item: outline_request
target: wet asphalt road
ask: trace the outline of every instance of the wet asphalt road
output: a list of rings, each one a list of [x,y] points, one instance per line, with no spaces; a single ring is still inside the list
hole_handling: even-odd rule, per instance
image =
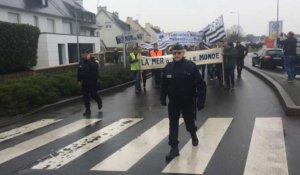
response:
[[[163,119],[167,117],[167,108],[160,105],[159,96],[159,89],[154,88],[152,84],[152,79],[148,79],[146,93],[135,95],[133,87],[126,88],[113,92],[102,95],[103,103],[103,108],[99,113],[94,102],[92,106],[92,114],[90,118],[102,120],[93,124],[74,131],[74,132],[0,164],[0,174],[25,174],[32,175],[39,174],[60,175],[64,174],[69,175],[92,175],[96,174],[107,175],[117,175],[121,174],[138,175],[159,175],[166,166],[165,156],[169,149],[167,136],[137,162],[125,172],[113,171],[90,171],[94,166],[105,159],[156,124]],[[241,78],[236,80],[236,89],[228,91],[219,86],[216,80],[211,81],[207,80],[208,89],[206,106],[204,110],[198,112],[196,124],[199,128],[210,118],[233,118],[232,122],[219,143],[213,155],[205,169],[204,174],[211,175],[242,175],[244,171],[255,121],[256,118],[270,117],[281,118],[283,123],[284,137],[289,174],[294,175],[300,174],[299,164],[300,160],[300,118],[294,117],[292,118],[285,115],[278,99],[271,88],[255,76],[244,70]],[[85,153],[57,170],[37,170],[31,168],[50,154],[100,129],[105,127],[122,118],[142,118],[143,120],[116,135],[110,139]],[[45,134],[56,129],[67,125],[80,119],[86,119],[82,115],[84,108],[81,103],[74,103],[58,109],[37,114],[29,118],[24,121],[5,128],[1,128],[1,132],[16,128],[43,118],[54,118],[63,120],[56,123],[13,138],[0,143],[0,152],[6,149],[33,138]],[[180,141],[179,150],[189,141],[190,137],[186,131],[184,125],[181,125],[179,139]],[[213,133],[205,133],[209,135]]]

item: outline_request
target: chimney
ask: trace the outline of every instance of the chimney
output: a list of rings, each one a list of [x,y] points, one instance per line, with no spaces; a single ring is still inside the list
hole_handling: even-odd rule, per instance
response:
[[[101,7],[103,6],[99,6],[98,9],[98,13],[100,10],[107,11],[107,7],[105,6]]]
[[[119,17],[119,13],[117,12],[113,12],[113,13],[115,16]]]

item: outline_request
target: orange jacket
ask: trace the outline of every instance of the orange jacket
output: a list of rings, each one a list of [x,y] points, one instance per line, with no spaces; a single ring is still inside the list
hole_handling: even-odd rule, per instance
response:
[[[162,50],[160,49],[159,48],[157,52],[153,51],[155,50],[153,48],[150,52],[150,56],[153,57],[162,56],[163,54]]]

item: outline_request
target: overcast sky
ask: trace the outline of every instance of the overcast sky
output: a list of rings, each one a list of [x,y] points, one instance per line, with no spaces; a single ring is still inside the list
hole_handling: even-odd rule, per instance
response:
[[[198,31],[202,29],[215,19],[221,15],[223,15],[226,29],[238,23],[238,14],[232,14],[229,12],[238,12],[240,17],[240,26],[243,28],[244,34],[264,35],[268,35],[268,22],[272,20],[276,20],[277,6],[277,0],[84,0],[84,7],[90,11],[96,13],[97,11],[97,5],[106,6],[109,12],[119,12],[119,16],[121,20],[125,21],[128,16],[138,19],[140,24],[144,27],[146,22],[150,22],[153,26],[159,26],[164,32],[181,31]],[[300,35],[300,0],[280,0],[279,7],[279,19],[283,21],[283,32],[292,31]]]

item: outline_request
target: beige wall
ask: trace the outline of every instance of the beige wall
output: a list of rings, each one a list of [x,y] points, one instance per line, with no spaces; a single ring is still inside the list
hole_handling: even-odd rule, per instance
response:
[[[97,22],[101,24],[103,26],[101,30],[100,31],[100,37],[104,42],[107,47],[122,47],[122,44],[117,44],[115,37],[123,34],[123,30],[117,25],[111,21],[111,20],[104,12],[100,12],[96,17]],[[110,29],[106,29],[105,26],[105,22],[111,22],[112,26]]]

